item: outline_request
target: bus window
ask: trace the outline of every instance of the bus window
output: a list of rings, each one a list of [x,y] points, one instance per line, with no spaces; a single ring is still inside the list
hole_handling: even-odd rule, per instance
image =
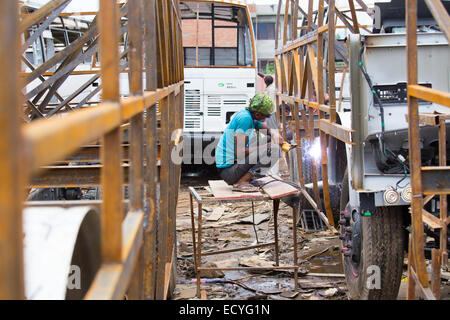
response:
[[[185,66],[201,66],[205,67],[210,66],[253,66],[254,61],[253,56],[253,46],[247,12],[243,7],[217,3],[193,2],[181,2],[184,53],[185,61]]]

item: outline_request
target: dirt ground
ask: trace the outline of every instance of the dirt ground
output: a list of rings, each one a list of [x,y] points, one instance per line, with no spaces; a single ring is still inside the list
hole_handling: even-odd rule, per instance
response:
[[[326,230],[311,232],[297,226],[299,273],[298,289],[295,293],[293,271],[212,271],[202,274],[202,299],[233,300],[342,300],[348,299],[340,251],[340,241],[338,236]],[[223,250],[257,244],[256,235],[259,243],[274,242],[272,202],[254,202],[255,217],[263,220],[253,228],[251,202],[244,203],[214,204],[203,205],[202,215],[203,241],[202,252]],[[173,299],[193,300],[200,299],[196,297],[196,277],[194,269],[190,205],[188,186],[208,186],[208,179],[221,179],[208,172],[200,177],[194,178],[186,177],[182,178],[177,209],[177,283]],[[217,267],[270,266],[275,262],[275,251],[273,246],[203,257],[202,266]],[[280,265],[293,265],[292,209],[281,201],[278,216],[279,253]],[[450,280],[443,280],[441,299],[450,299]],[[398,298],[406,299],[406,266]],[[197,207],[194,201],[195,223],[197,223]],[[251,221],[241,221],[246,218]]]
[[[212,299],[244,300],[251,299],[273,299],[277,300],[304,299],[312,300],[323,299],[347,299],[345,281],[341,261],[338,236],[328,231],[309,232],[297,227],[299,272],[299,290],[294,293],[293,271],[217,271],[202,274],[202,278],[214,283],[202,283],[203,298]],[[260,244],[274,241],[272,202],[254,202],[255,218],[264,220],[256,226],[256,234],[252,224],[241,220],[247,218],[252,222],[252,209],[251,202],[203,205],[202,215],[203,241],[202,252],[231,249],[238,247],[256,245],[256,235]],[[194,269],[189,193],[188,186],[208,185],[207,179],[219,179],[211,176],[208,178],[182,179],[177,209],[178,276],[174,299],[196,299],[196,277]],[[251,250],[207,256],[202,259],[203,266],[233,267],[252,266],[270,266],[275,264],[275,248],[271,246]],[[293,265],[292,209],[281,201],[278,215],[279,257],[280,265]],[[197,218],[197,208],[194,202],[195,216]],[[331,274],[331,277],[319,275]]]

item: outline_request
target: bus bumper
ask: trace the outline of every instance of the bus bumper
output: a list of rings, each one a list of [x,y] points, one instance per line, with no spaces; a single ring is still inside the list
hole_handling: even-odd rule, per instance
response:
[[[215,164],[215,149],[219,140],[222,135],[221,132],[206,133],[202,132],[184,132],[183,137],[183,164],[198,164],[200,165],[204,164],[211,165]]]

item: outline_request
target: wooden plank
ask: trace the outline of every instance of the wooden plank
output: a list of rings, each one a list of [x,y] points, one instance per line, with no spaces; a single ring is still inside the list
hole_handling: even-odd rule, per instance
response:
[[[422,209],[422,218],[423,222],[427,224],[430,228],[434,229],[434,230],[442,228],[441,222],[438,218],[434,216],[430,213],[424,209]]]
[[[277,180],[271,177],[265,177],[257,180],[267,184],[262,187],[265,193],[269,195],[271,199],[276,199],[285,196],[299,193],[298,189],[286,183]]]
[[[214,196],[218,200],[232,199],[255,198],[260,197],[264,197],[263,193],[257,192],[238,192],[232,191],[232,186],[227,184],[224,180],[209,180],[208,182]]]
[[[224,213],[224,207],[215,207],[213,211],[206,219],[208,221],[217,221],[221,218]]]

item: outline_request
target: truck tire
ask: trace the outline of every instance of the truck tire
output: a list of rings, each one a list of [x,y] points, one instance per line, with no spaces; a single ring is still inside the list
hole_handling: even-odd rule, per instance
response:
[[[377,207],[372,216],[362,216],[357,212],[349,213],[349,191],[348,174],[346,169],[343,180],[341,198],[341,222],[346,220],[346,224],[341,224],[341,237],[343,250],[348,250],[342,256],[346,280],[350,299],[359,300],[393,300],[397,298],[402,274],[404,253],[404,229],[402,207]],[[350,226],[351,232],[347,231]],[[348,243],[352,246],[347,247]],[[380,277],[377,279],[378,273]]]

